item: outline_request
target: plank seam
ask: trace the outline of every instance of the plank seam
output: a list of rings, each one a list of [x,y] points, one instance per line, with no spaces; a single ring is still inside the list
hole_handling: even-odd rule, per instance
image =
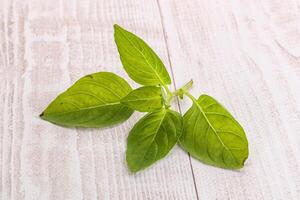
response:
[[[161,25],[163,32],[164,41],[166,48],[167,53],[167,57],[169,64],[170,69],[172,78],[173,80],[173,85],[175,90],[177,89],[175,81],[174,73],[172,68],[172,64],[170,56],[170,53],[167,40],[166,33],[164,25],[164,21],[162,12],[161,7],[159,1],[160,0],[156,0],[159,12]],[[191,170],[194,186],[195,191],[197,199],[198,200],[199,200],[199,197],[196,182],[193,167],[191,160],[191,157],[189,153],[188,154],[189,162]],[[179,111],[182,115],[182,111],[179,102],[178,97],[176,97],[176,101],[179,109]]]

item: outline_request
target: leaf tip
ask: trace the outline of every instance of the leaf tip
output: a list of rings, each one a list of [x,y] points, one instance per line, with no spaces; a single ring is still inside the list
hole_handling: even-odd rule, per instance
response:
[[[127,166],[130,172],[134,174],[138,172],[140,170],[138,168],[131,164],[128,160],[129,159],[125,159],[127,160]]]
[[[121,28],[118,24],[114,24],[113,26],[115,31],[119,29],[121,29]]]
[[[245,163],[248,158],[248,154],[247,157],[246,157],[242,160],[242,164],[241,168],[245,166]]]
[[[43,118],[44,114],[44,112],[42,112],[39,116],[39,117]]]

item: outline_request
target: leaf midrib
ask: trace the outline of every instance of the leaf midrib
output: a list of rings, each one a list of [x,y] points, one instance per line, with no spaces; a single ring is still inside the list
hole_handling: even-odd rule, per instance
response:
[[[192,98],[192,101],[195,103],[197,107],[203,115],[205,119],[211,128],[221,144],[222,144],[223,148],[227,150],[227,151],[231,153],[237,163],[238,165],[239,163],[236,159],[236,158],[231,151],[230,148],[229,148],[225,145],[215,129],[214,128],[207,117],[206,118],[206,114],[199,104],[197,100],[194,98]],[[224,150],[222,153],[222,160],[225,165],[227,165],[225,161],[224,160]]]
[[[146,62],[150,67],[157,77],[162,84],[165,85],[164,81],[162,80],[157,72],[148,61],[148,60],[144,54],[142,54],[144,53],[140,51],[134,44],[126,35],[127,34],[124,34],[121,30],[120,32],[125,38],[126,39],[127,39],[134,48],[143,56],[146,61]]]
[[[87,107],[85,108],[77,108],[77,110],[66,112],[59,113],[57,114],[56,112],[52,113],[44,114],[47,115],[54,115],[59,116],[67,114],[74,113],[86,110],[99,108],[107,106],[118,105],[118,104],[122,105],[121,104],[120,102],[116,102],[114,103],[102,104],[100,105]]]
[[[132,100],[126,100],[122,102],[129,102],[140,101],[144,101],[157,99],[161,99],[160,95],[159,97],[145,98],[136,99]]]
[[[214,128],[210,122],[208,118],[207,118],[205,113],[201,107],[196,100],[196,102],[195,102],[194,100],[194,104],[195,103],[197,107],[203,115],[205,119],[213,131],[214,133],[217,137],[220,142],[225,149],[228,150],[228,147],[224,144],[222,140],[219,136]]]
[[[162,123],[163,122],[167,112],[167,110],[164,110],[164,113],[160,122],[155,131],[153,135],[154,135],[154,136],[150,143],[149,143],[150,145],[149,146],[142,157],[140,165],[141,167],[142,162],[143,162],[146,155],[150,147],[154,141],[157,136],[158,131]],[[156,160],[156,156],[155,154],[155,158]],[[143,165],[142,168],[144,167]]]

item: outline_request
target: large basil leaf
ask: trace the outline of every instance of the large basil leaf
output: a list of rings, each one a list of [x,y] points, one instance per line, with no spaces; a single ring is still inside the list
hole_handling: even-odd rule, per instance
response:
[[[163,104],[162,92],[160,87],[152,86],[144,86],[132,91],[126,96],[120,102],[131,108],[138,111],[143,112],[150,112],[162,108]]]
[[[149,166],[158,160],[166,156],[167,154],[177,142],[181,134],[182,130],[182,118],[179,113],[166,109],[162,109],[162,110],[154,112],[148,114],[138,121],[135,125],[130,132],[127,140],[127,144],[126,159],[129,167],[131,171],[136,172]]]
[[[131,109],[120,103],[120,100],[132,90],[128,83],[122,78],[110,72],[100,72],[98,73],[88,75],[80,79],[72,86],[67,90],[61,94],[53,101],[51,103],[41,115],[42,118],[56,124],[65,126],[88,127],[102,127],[112,125],[123,121],[129,118],[133,112]]]
[[[248,156],[248,142],[243,129],[240,125],[226,109],[214,99],[207,95],[201,95],[198,100],[194,99],[193,106],[184,114],[183,121],[184,126],[182,135],[180,139],[181,146],[189,152],[194,157],[206,163],[223,168],[236,169],[243,167],[244,163]]]
[[[164,65],[160,59],[157,55],[143,40],[132,33],[127,31],[119,26],[114,24],[114,29],[115,31],[114,35],[116,44],[119,52],[121,61],[126,71],[133,80],[143,85],[167,85],[171,83],[170,77]]]

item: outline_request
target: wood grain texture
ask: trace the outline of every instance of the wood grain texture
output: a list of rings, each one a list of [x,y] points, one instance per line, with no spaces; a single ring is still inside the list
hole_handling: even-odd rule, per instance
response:
[[[199,199],[300,199],[300,193],[300,88],[300,39],[299,26],[300,28],[299,1],[212,1],[208,0],[196,1],[167,0],[160,2],[167,42],[176,84],[180,86],[192,77],[195,83],[192,93],[196,95],[204,92],[215,97],[227,107],[234,114],[244,127],[249,140],[250,156],[244,168],[238,172],[224,170],[208,166],[192,158],[192,164],[195,176]],[[186,111],[188,103],[182,105],[182,109]]]
[[[48,1],[1,1],[1,49],[1,113],[1,199],[144,199],[195,199],[196,195],[188,155],[177,147],[171,152],[167,158],[150,168],[135,175],[129,173],[125,161],[125,152],[126,140],[129,130],[141,115],[137,113],[128,121],[118,126],[104,129],[74,129],[62,128],[37,118],[40,113],[54,97],[83,75],[99,71],[112,71],[129,79],[121,65],[113,37],[113,24],[118,23],[139,34],[154,47],[168,66],[168,62],[159,12],[156,1],[146,1],[142,2],[133,0],[124,2],[114,1],[80,1],[69,3],[62,1],[55,3]]]
[[[300,0],[230,1],[208,0],[146,0],[106,1],[102,0],[60,1],[54,2],[50,0],[40,1],[0,0],[0,183],[0,199],[155,199],[300,199],[300,25]],[[175,79],[175,84],[178,88],[193,77],[195,87],[190,91],[196,95],[206,93],[215,97],[226,106],[244,127],[248,137],[250,149],[250,156],[244,168],[237,172],[208,166],[188,156],[184,151],[177,147],[163,160],[146,170],[134,175],[129,173],[125,161],[126,138],[130,129],[142,114],[136,113],[125,123],[111,128],[99,129],[69,129],[55,126],[38,118],[40,113],[54,97],[83,75],[99,71],[111,71],[123,76],[130,80],[121,66],[113,38],[113,23],[117,23],[136,33],[148,42],[158,53]],[[179,106],[184,114],[190,104],[187,98]],[[133,86],[138,86],[130,81]]]

